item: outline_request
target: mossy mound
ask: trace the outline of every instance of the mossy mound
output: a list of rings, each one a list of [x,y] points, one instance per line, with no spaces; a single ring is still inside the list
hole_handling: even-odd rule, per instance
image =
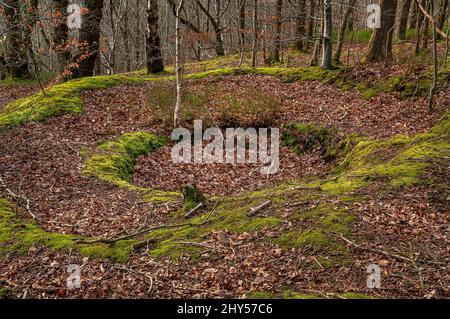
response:
[[[325,299],[325,296],[331,296],[327,298],[331,298],[338,299],[336,298],[345,299],[376,299],[375,297],[364,294],[358,293],[347,292],[343,293],[324,293],[323,295],[315,294],[306,294],[298,292],[297,291],[288,289],[289,290],[284,290],[280,292],[260,291],[254,291],[249,293],[248,296],[249,299]]]
[[[404,136],[398,136],[384,140],[377,141],[373,140],[362,140],[355,147],[338,166],[336,170],[337,174],[321,185],[322,190],[336,194],[343,194],[365,186],[374,181],[383,182],[392,187],[405,187],[428,182],[422,178],[422,173],[431,165],[430,161],[434,158],[444,158],[450,153],[450,127],[449,112],[438,124],[426,133],[419,134],[412,138]]]
[[[280,292],[262,291],[254,291],[249,293],[247,297],[250,299],[320,299],[320,297],[316,295],[312,294],[305,294],[297,292],[293,290],[285,290]]]
[[[138,84],[147,81],[174,81],[175,77],[172,72],[166,72],[160,75],[146,75],[136,72],[126,75],[121,75],[89,77],[73,80],[47,88],[45,94],[40,92],[25,98],[20,99],[5,106],[0,114],[0,129],[23,124],[29,121],[45,121],[48,117],[81,112],[83,105],[80,96],[81,92],[87,90],[104,89],[121,84]],[[344,67],[338,66],[331,70],[325,70],[320,67],[313,66],[304,68],[262,67],[255,68],[247,67],[231,67],[211,69],[208,67],[206,71],[187,74],[184,78],[194,80],[209,77],[215,77],[235,75],[264,75],[280,77],[284,82],[305,81],[319,81],[325,83],[334,84],[343,89],[359,88],[364,98],[369,99],[382,92],[400,92],[402,98],[414,96],[422,96],[427,95],[432,82],[432,72],[427,72],[419,76],[418,80],[411,81],[405,76],[397,76],[389,77],[379,80],[373,84],[369,85],[362,79],[349,80],[344,76],[346,72]],[[450,81],[450,71],[441,71],[439,75],[440,84]],[[216,65],[213,61],[207,64]]]
[[[82,255],[95,258],[109,259],[119,262],[123,262],[127,260],[131,251],[133,241],[127,241],[119,242],[113,245],[99,244],[77,244],[75,240],[81,238],[73,235],[60,234],[47,232],[40,227],[33,221],[19,219],[13,210],[15,206],[5,199],[0,198],[0,257],[10,253],[27,253],[33,247],[39,245],[56,251],[68,251],[72,249],[79,251]]]
[[[335,129],[332,129],[319,124],[311,123],[292,123],[284,126],[282,140],[283,144],[299,155],[303,155],[316,150],[320,150],[325,160],[331,161],[346,155],[354,146],[360,138],[355,134],[351,134],[345,138],[341,138]]]
[[[411,79],[406,75],[399,75],[387,77],[378,80],[374,83],[370,85],[363,81],[355,82],[350,81],[347,85],[351,85],[357,88],[362,94],[363,98],[369,100],[377,95],[381,93],[391,93],[396,92],[400,93],[400,98],[405,99],[417,96],[426,96],[428,95],[433,82],[433,72],[428,71],[419,75],[417,79]],[[450,72],[445,70],[441,70],[438,75],[438,82],[441,85],[446,85],[450,80]]]
[[[86,176],[96,178],[113,184],[119,187],[140,191],[145,202],[164,202],[175,201],[179,198],[180,194],[176,192],[170,192],[137,187],[131,184],[132,179],[137,158],[141,156],[157,150],[167,143],[167,139],[163,137],[158,137],[150,132],[135,132],[131,133],[126,133],[114,140],[102,143],[93,151],[93,155],[85,161],[85,168],[83,172]]]
[[[276,238],[261,237],[261,241],[268,241],[286,248],[305,248],[310,247],[316,250],[323,250],[323,257],[319,261],[323,267],[346,262],[346,251],[336,235],[343,234],[351,237],[350,226],[353,218],[342,205],[323,203],[328,197],[333,202],[351,202],[359,199],[350,193],[375,182],[379,185],[392,188],[429,182],[421,176],[426,172],[431,160],[443,158],[449,154],[450,117],[447,113],[440,122],[426,133],[420,134],[412,138],[400,136],[380,141],[360,140],[337,167],[334,173],[325,179],[311,178],[287,182],[257,191],[230,196],[220,199],[208,198],[208,206],[205,213],[190,219],[191,225],[174,228],[156,230],[140,237],[139,240],[147,240],[155,244],[149,245],[149,254],[154,257],[170,256],[177,258],[183,253],[189,252],[193,257],[198,256],[205,247],[201,244],[212,231],[226,230],[237,234],[268,229],[275,231],[283,228],[286,220],[295,226]],[[11,252],[25,252],[35,244],[41,244],[49,248],[57,250],[77,249],[85,255],[122,261],[127,259],[135,241],[120,241],[112,245],[105,244],[77,245],[73,235],[53,234],[45,232],[33,222],[23,222],[12,212],[12,205],[4,200],[0,200],[0,254]],[[161,146],[164,142],[150,133],[128,133],[112,142],[102,143],[87,164],[88,174],[121,186],[134,188],[129,183],[136,157]],[[319,199],[323,202],[317,206],[297,208],[290,216],[283,218],[278,214],[289,203],[294,201],[311,202]],[[259,216],[248,217],[250,209],[269,199],[273,203],[265,213]],[[142,189],[143,197],[152,200],[157,197],[166,202],[172,195],[165,192]],[[185,220],[176,219],[174,223],[185,223]],[[172,194],[176,197],[180,194]]]
[[[83,173],[88,176],[93,177],[110,182],[119,186],[127,186],[130,182],[132,178],[136,161],[140,155],[145,155],[160,148],[166,143],[166,139],[147,132],[136,132],[132,133],[126,133],[113,141],[101,143],[96,149],[93,156],[86,161]]]
[[[46,90],[45,93],[40,92],[25,98],[20,99],[9,104],[4,107],[0,114],[0,129],[25,123],[29,121],[43,121],[50,117],[64,114],[77,113],[81,112],[83,106],[80,94],[84,90],[104,89],[124,83],[131,84],[141,83],[143,80],[140,78],[121,75],[105,76],[89,77],[73,80],[60,84],[54,85]]]

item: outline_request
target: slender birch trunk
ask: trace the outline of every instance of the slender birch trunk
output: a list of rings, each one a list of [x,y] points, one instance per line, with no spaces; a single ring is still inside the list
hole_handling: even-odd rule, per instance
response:
[[[176,104],[174,114],[174,127],[176,128],[180,124],[179,115],[182,105],[182,69],[180,57],[181,46],[180,25],[180,17],[181,11],[185,0],[180,0],[176,12],[176,24],[175,28],[176,36],[176,83]]]

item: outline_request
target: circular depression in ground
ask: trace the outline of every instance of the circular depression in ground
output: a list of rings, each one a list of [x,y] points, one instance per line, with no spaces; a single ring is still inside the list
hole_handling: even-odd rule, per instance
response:
[[[171,156],[172,146],[168,145],[155,152],[139,157],[135,170],[133,182],[136,186],[169,191],[176,191],[186,184],[195,184],[202,193],[214,196],[235,194],[247,191],[254,191],[285,180],[300,178],[309,175],[321,174],[328,170],[328,165],[322,158],[320,152],[314,152],[299,156],[286,147],[280,147],[280,169],[276,174],[268,175],[262,174],[260,170],[264,165],[260,163],[248,164],[227,164],[217,163],[211,164],[173,163]]]

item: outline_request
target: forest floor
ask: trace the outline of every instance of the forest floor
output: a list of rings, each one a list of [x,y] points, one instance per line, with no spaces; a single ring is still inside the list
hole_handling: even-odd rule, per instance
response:
[[[255,72],[220,69],[218,65],[232,68],[236,57],[189,64],[182,122],[190,129],[194,119],[203,119],[204,126],[237,127],[281,127],[284,142],[280,150],[280,171],[272,176],[261,175],[259,164],[173,164],[170,158],[171,142],[156,142],[156,137],[170,137],[174,95],[172,74],[151,78],[139,73],[129,74],[112,84],[104,85],[106,76],[88,83],[72,81],[67,86],[55,84],[46,96],[39,96],[37,86],[2,84],[0,91],[0,172],[3,182],[0,186],[0,297],[71,298],[361,298],[440,298],[449,296],[450,279],[449,246],[449,112],[450,90],[448,69],[444,74],[433,112],[429,111],[421,81],[426,82],[427,63],[410,62],[391,65],[353,65],[350,70],[328,74],[303,65],[306,56],[294,55],[291,67],[263,68]],[[22,110],[51,98],[74,101],[80,96],[82,106],[79,110],[50,113],[31,122],[37,112],[23,120]],[[207,198],[207,207],[187,221],[182,215],[190,208],[183,204],[179,187],[193,182]],[[82,265],[82,288],[70,290],[66,285],[69,264]],[[367,267],[373,263],[381,267],[381,289],[367,289]],[[247,211],[270,199],[273,205],[250,218]],[[324,155],[333,147],[338,150],[331,159]],[[45,111],[52,110],[52,102],[45,101]],[[136,236],[110,241],[127,234]],[[412,83],[415,89],[405,96]],[[27,97],[37,93],[35,101]]]

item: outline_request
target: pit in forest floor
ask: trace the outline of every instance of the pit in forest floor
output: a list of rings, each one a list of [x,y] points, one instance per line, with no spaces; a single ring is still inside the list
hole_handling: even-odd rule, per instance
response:
[[[136,186],[169,191],[178,191],[182,185],[195,184],[205,194],[212,196],[228,195],[257,190],[277,183],[283,180],[297,179],[309,175],[318,175],[328,171],[329,165],[322,158],[319,151],[299,156],[286,147],[280,147],[280,166],[277,174],[267,175],[260,173],[263,163],[227,164],[223,163],[205,164],[183,163],[173,164],[171,156],[171,146],[166,146],[148,155],[139,157],[134,174],[133,182]]]

